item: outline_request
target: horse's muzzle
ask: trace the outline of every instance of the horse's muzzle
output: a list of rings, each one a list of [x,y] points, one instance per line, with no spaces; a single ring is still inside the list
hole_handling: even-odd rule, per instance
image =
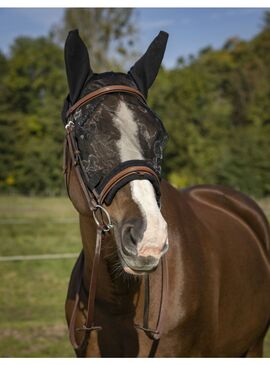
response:
[[[160,261],[160,258],[166,253],[168,249],[168,248],[167,240],[163,248],[158,256],[141,256],[136,253],[137,254],[127,254],[126,250],[124,250],[120,249],[119,256],[123,267],[126,272],[133,274],[140,275],[145,273],[149,273],[155,271]]]

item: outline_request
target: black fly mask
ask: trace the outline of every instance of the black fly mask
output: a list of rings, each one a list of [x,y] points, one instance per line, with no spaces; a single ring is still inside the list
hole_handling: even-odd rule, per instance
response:
[[[116,85],[123,85],[140,91],[146,98],[148,90],[155,78],[163,56],[167,40],[167,34],[163,32],[155,39],[144,56],[133,66],[128,74],[110,72],[101,74],[94,74],[90,67],[87,51],[77,32],[77,30],[69,33],[65,48],[65,58],[70,91],[63,108],[62,117],[64,125],[71,121],[74,125],[74,138],[77,148],[80,153],[80,163],[83,180],[90,191],[100,193],[109,180],[117,173],[128,166],[146,166],[152,169],[159,178],[161,177],[161,164],[164,146],[167,138],[167,134],[161,121],[149,107],[143,99],[129,93],[107,93],[94,98],[78,107],[67,117],[68,109],[86,95],[107,86]],[[109,192],[105,199],[106,205],[110,204],[117,190],[133,179],[145,178],[144,175],[130,176],[123,179],[117,187]],[[132,158],[123,158],[119,145],[121,137],[126,144],[124,149],[139,150],[137,155],[133,153]],[[132,121],[134,135],[129,137],[128,120],[124,120],[120,112],[121,104]],[[149,59],[155,51],[156,64],[156,70],[147,75],[147,67],[150,67]],[[160,195],[158,182],[150,176],[148,178],[154,186],[158,200]],[[161,53],[159,58],[156,54],[158,45]],[[78,74],[74,73],[80,62]],[[155,68],[155,61],[150,65]],[[81,80],[76,77],[81,74]]]

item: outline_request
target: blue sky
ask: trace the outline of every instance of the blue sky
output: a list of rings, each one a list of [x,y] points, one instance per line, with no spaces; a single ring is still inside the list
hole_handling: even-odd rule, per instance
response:
[[[234,36],[238,36],[243,39],[247,40],[251,38],[261,29],[263,14],[266,9],[258,8],[165,8],[136,8],[136,19],[137,25],[140,30],[137,47],[138,51],[143,52],[156,34],[161,30],[167,31],[170,35],[166,53],[164,59],[164,65],[167,67],[173,67],[178,57],[182,56],[186,57],[190,54],[195,54],[202,48],[209,45],[215,48],[221,47],[227,38]],[[47,8],[43,9],[15,8],[11,9],[5,8],[0,8],[0,49],[7,53],[10,45],[17,36],[22,35],[32,36],[34,37],[47,34],[52,25],[60,21],[64,10],[60,8]]]

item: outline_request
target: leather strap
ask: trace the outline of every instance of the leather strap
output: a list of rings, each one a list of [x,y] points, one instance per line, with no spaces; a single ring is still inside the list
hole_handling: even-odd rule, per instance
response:
[[[97,331],[103,329],[99,326],[95,326],[94,321],[95,300],[97,283],[99,260],[100,262],[100,256],[102,236],[102,230],[98,228],[97,231],[95,251],[92,270],[91,273],[89,290],[88,295],[88,299],[87,314],[85,323],[81,328],[76,328],[76,313],[78,308],[80,291],[82,286],[83,275],[83,271],[81,267],[80,274],[81,275],[76,292],[75,303],[73,309],[69,326],[69,337],[72,345],[76,352],[79,357],[84,357],[87,347],[90,335],[92,331],[97,330]],[[83,340],[79,343],[77,342],[75,333],[79,331],[83,331]]]
[[[155,329],[149,329],[149,318],[150,296],[150,283],[149,274],[145,275],[144,282],[144,305],[143,326],[135,325],[136,328],[144,331],[145,334],[153,341],[148,357],[155,357],[161,335],[162,335],[162,331],[164,327],[164,321],[165,307],[167,303],[168,295],[168,272],[166,256],[161,257],[161,286],[160,303],[157,320],[156,327]]]
[[[112,188],[122,180],[128,176],[133,175],[152,175],[157,180],[159,185],[159,179],[157,175],[154,171],[154,170],[149,167],[145,166],[129,166],[124,169],[120,171],[112,177],[104,187],[100,193],[98,198],[99,202],[99,205],[103,203],[107,195]]]
[[[167,300],[168,286],[168,280],[167,265],[166,256],[161,257],[161,290],[160,303],[157,321],[155,330],[149,330],[149,310],[150,296],[150,292],[149,277],[148,279],[145,286],[146,286],[146,294],[148,298],[149,299],[145,299],[148,301],[147,310],[145,307],[144,316],[144,329],[148,329],[145,332],[149,338],[153,339],[151,340],[156,340],[160,339],[164,323],[165,303],[166,305]]]
[[[73,126],[66,127],[66,137],[64,151],[65,154],[64,159],[65,167],[64,167],[66,186],[69,195],[69,177],[71,168],[68,164],[67,149],[69,152],[69,156],[71,161],[70,161],[75,170],[76,175],[78,179],[80,186],[83,192],[90,210],[91,211],[95,210],[97,205],[95,197],[86,186],[82,178],[79,163],[80,165],[80,158],[79,154],[80,154],[79,150],[76,148],[74,138],[72,134],[73,132]]]
[[[95,255],[92,269],[88,294],[88,298],[87,315],[85,323],[82,327],[76,329],[76,313],[79,305],[80,297],[80,292],[82,287],[83,277],[83,265],[79,268],[80,272],[80,277],[76,291],[75,301],[69,326],[69,337],[72,345],[75,350],[78,357],[84,357],[86,353],[87,347],[91,333],[94,330],[98,331],[103,328],[94,324],[94,310],[98,271],[102,238],[102,231],[98,229],[96,242]],[[163,256],[161,260],[161,290],[160,303],[156,327],[155,329],[149,329],[148,323],[149,319],[150,294],[149,279],[149,275],[145,274],[144,285],[144,305],[143,326],[135,325],[135,328],[145,331],[145,333],[153,342],[150,349],[148,357],[150,358],[155,356],[158,347],[164,324],[165,305],[167,304],[168,284],[167,263],[166,256]],[[77,342],[76,337],[76,331],[84,331],[83,338],[80,343]]]
[[[75,301],[71,317],[69,325],[69,335],[70,341],[74,349],[75,349],[79,348],[79,344],[77,343],[75,335],[76,331],[76,311],[77,311],[80,299],[80,293],[82,284],[83,270],[83,260],[80,261],[79,274],[79,281],[76,282],[77,285],[75,291]]]
[[[118,92],[131,94],[135,95],[141,99],[146,104],[146,100],[143,94],[138,90],[132,87],[127,86],[123,85],[111,85],[109,86],[103,87],[99,89],[89,93],[82,98],[77,101],[74,105],[69,108],[66,114],[66,118],[68,118],[76,109],[80,107],[84,104],[100,96],[110,93],[118,93]]]
[[[88,305],[87,314],[87,318],[85,326],[84,325],[83,330],[87,331],[91,331],[93,329],[101,329],[101,327],[94,327],[94,309],[95,299],[96,289],[97,283],[98,269],[100,258],[101,244],[103,231],[99,228],[97,228],[96,244],[92,270],[91,275],[89,290]]]

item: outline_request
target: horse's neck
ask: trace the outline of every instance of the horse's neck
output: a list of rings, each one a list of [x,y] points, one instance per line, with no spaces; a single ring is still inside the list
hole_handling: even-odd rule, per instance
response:
[[[109,233],[102,239],[100,260],[99,265],[99,273],[97,289],[97,298],[102,301],[109,302],[115,309],[120,311],[125,310],[129,310],[133,304],[135,295],[139,290],[141,280],[124,272],[118,257],[117,252],[116,244],[112,233]],[[88,289],[89,286],[95,252],[96,238],[96,224],[90,217],[80,216],[80,227],[84,253],[84,284]]]

